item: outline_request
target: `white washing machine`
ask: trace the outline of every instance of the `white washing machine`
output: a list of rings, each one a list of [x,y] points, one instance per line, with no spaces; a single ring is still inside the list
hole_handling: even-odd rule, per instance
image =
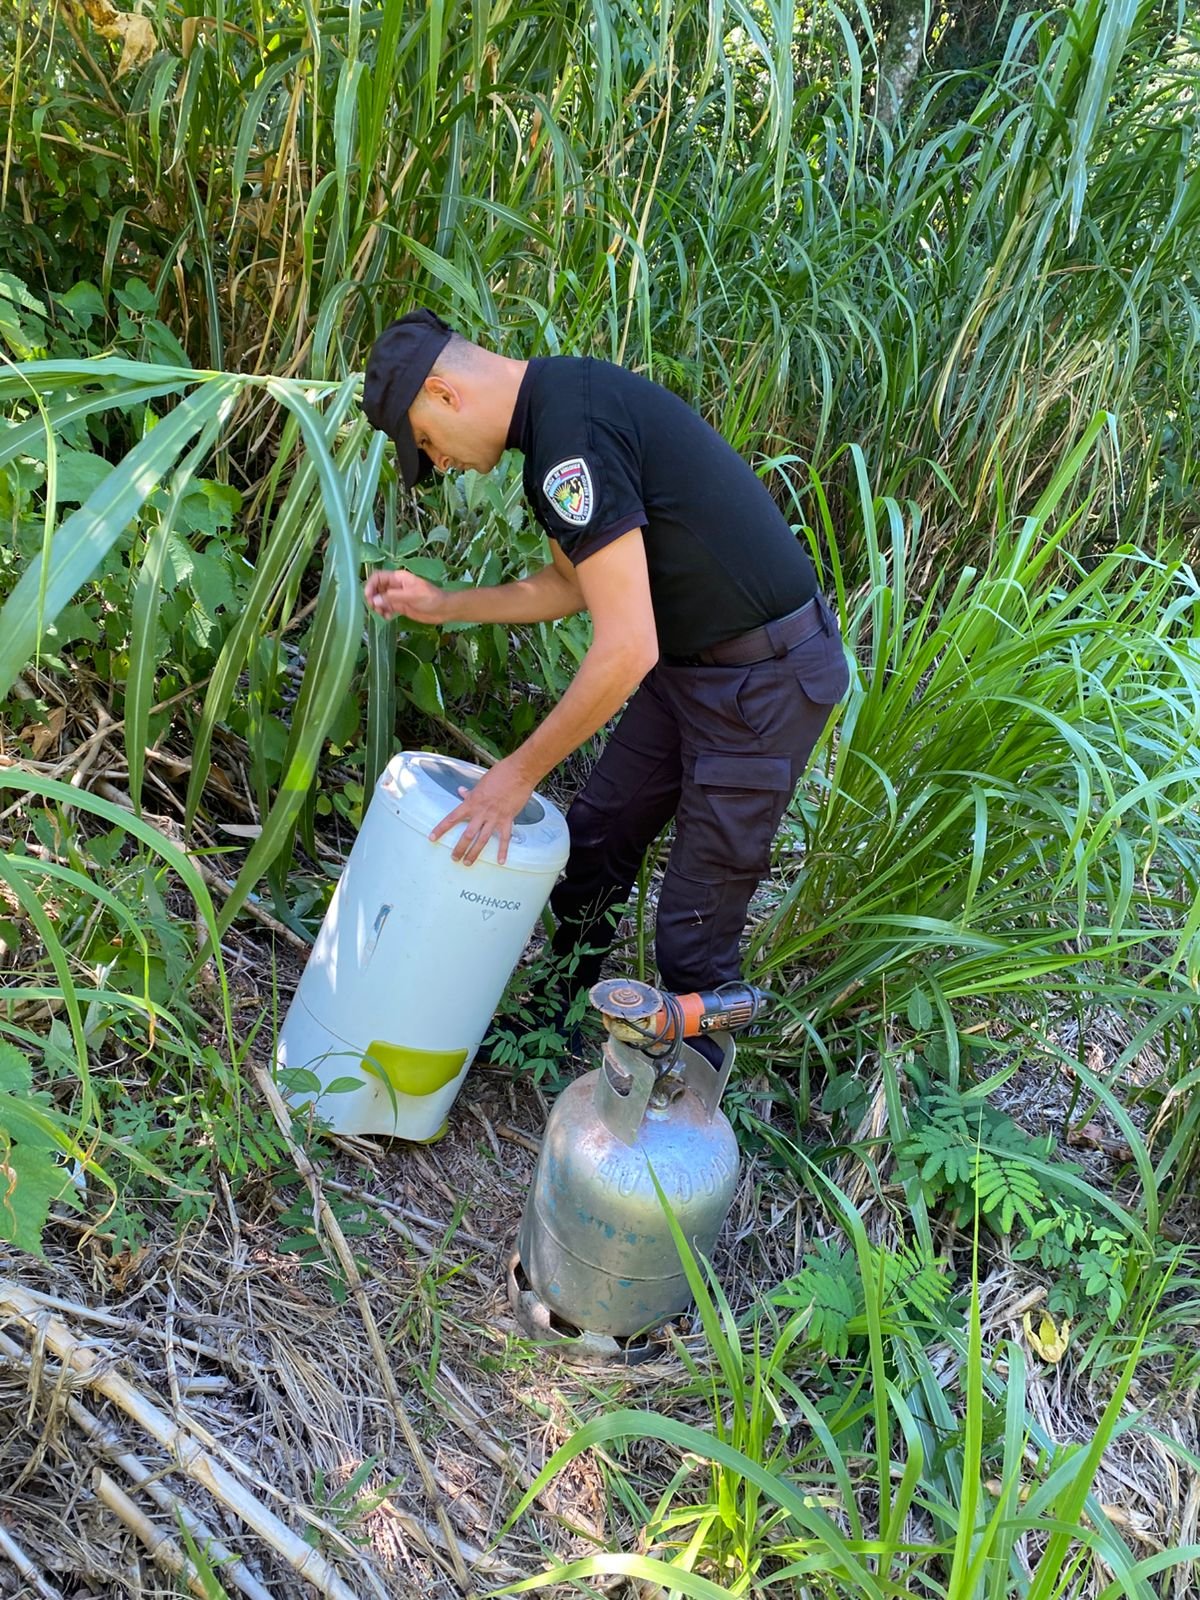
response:
[[[505,865],[500,865],[495,837],[470,867],[452,860],[458,827],[433,844],[427,835],[486,770],[448,756],[405,751],[394,758],[380,778],[280,1033],[276,1058],[291,1105],[313,1105],[334,1131],[427,1141],[439,1135],[500,998],[570,851],[564,816],[546,799],[536,793],[516,818]]]

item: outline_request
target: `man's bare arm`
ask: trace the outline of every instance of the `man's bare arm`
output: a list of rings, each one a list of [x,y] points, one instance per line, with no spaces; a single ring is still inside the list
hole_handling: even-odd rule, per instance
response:
[[[582,663],[559,702],[514,754],[534,786],[556,765],[602,727],[617,712],[657,660],[658,647],[642,531],[629,533],[581,563],[576,575],[593,624],[593,641]]]
[[[582,562],[577,574],[582,597],[593,618],[593,642],[570,685],[557,705],[517,750],[490,770],[430,835],[435,839],[459,824],[466,824],[454,850],[455,859],[474,862],[494,833],[500,838],[499,860],[505,860],[514,818],[545,774],[613,717],[658,658],[658,646],[642,532],[638,529],[625,535]]]
[[[403,616],[413,620],[440,625],[448,622],[522,624],[556,620],[579,612],[586,603],[573,566],[552,539],[551,544],[552,561],[531,576],[505,584],[457,590],[446,589],[404,570],[374,572],[366,582],[365,595],[368,605],[384,618]]]

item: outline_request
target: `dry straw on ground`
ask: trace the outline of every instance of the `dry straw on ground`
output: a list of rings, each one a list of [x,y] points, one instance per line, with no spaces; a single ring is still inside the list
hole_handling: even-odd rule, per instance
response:
[[[599,1404],[651,1404],[705,1426],[704,1404],[681,1396],[683,1368],[675,1357],[633,1371],[576,1373],[517,1341],[501,1286],[543,1116],[535,1093],[495,1070],[474,1073],[445,1141],[427,1150],[398,1147],[368,1152],[369,1170],[344,1150],[324,1190],[347,1208],[369,1197],[378,1223],[358,1249],[362,1296],[378,1331],[390,1379],[354,1295],[336,1304],[322,1275],[279,1249],[278,1201],[266,1188],[212,1214],[178,1241],[165,1215],[144,1256],[115,1270],[106,1248],[66,1225],[52,1229],[45,1264],[9,1255],[0,1262],[0,1493],[9,1545],[0,1544],[0,1592],[122,1597],[179,1593],[171,1568],[189,1572],[179,1516],[217,1569],[231,1595],[453,1596],[464,1591],[456,1566],[466,1567],[466,1592],[481,1593],[607,1542],[634,1548],[639,1532],[612,1510],[599,1462],[585,1456],[545,1493],[535,1513],[497,1544],[508,1510],[550,1452]],[[1097,1494],[1140,1554],[1195,1538],[1200,1494],[1173,1457],[1146,1432],[1127,1432],[1105,1459]],[[718,1264],[735,1305],[741,1306],[794,1269],[813,1225],[800,1196],[752,1165],[741,1186]],[[1102,1388],[1031,1360],[1028,1399],[1032,1414],[1056,1440],[1086,1440],[1107,1400]],[[1001,1264],[982,1286],[987,1344],[1021,1336],[1021,1315],[1037,1298]],[[1151,1368],[1132,1401],[1189,1450],[1200,1446],[1191,1406],[1156,1392]],[[656,1446],[637,1446],[626,1465],[646,1489],[669,1474]],[[407,1440],[396,1393],[418,1444]]]

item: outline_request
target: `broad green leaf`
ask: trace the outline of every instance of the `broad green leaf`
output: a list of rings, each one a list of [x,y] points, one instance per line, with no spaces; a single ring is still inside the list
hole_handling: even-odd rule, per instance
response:
[[[78,1198],[70,1172],[46,1150],[29,1146],[23,1142],[4,1144],[0,1137],[0,1238],[33,1255],[43,1256],[42,1237],[51,1204],[62,1201],[77,1207]],[[5,1127],[7,1109],[4,1098],[0,1096],[0,1131]]]
[[[210,629],[217,612],[230,609],[235,605],[236,595],[227,556],[223,547],[215,541],[207,549],[191,551],[190,585],[194,600],[195,611],[203,617],[206,627]]]
[[[63,293],[55,297],[58,304],[66,308],[75,319],[87,327],[95,317],[103,315],[105,307],[103,298],[94,284],[84,281],[78,281]]]
[[[114,290],[114,298],[129,310],[137,314],[155,314],[159,301],[144,280],[131,277],[126,279],[122,286]]]
[[[113,470],[109,462],[102,457],[90,452],[61,448],[57,450],[56,500],[59,504],[66,502],[82,504],[103,483]]]
[[[11,1094],[19,1094],[30,1090],[32,1079],[32,1071],[30,1063],[24,1053],[8,1042],[0,1042],[0,1092]]]
[[[183,493],[181,506],[176,518],[176,525],[185,532],[196,532],[215,537],[223,529],[231,527],[242,504],[242,495],[233,486],[206,479],[193,479]]]
[[[321,1081],[316,1074],[305,1068],[288,1067],[278,1071],[278,1081],[285,1094],[318,1095],[322,1089]],[[362,1085],[356,1083],[357,1088]]]
[[[0,271],[0,295],[22,308],[33,312],[43,319],[47,314],[45,307],[30,291],[25,283],[13,274],[6,271]]]
[[[437,674],[431,663],[419,662],[407,687],[414,702],[420,709],[430,715],[437,716],[444,715],[445,707]]]
[[[910,994],[907,1009],[907,1014],[910,1025],[917,1033],[925,1033],[933,1022],[933,1010],[928,997],[922,988],[916,986]]]

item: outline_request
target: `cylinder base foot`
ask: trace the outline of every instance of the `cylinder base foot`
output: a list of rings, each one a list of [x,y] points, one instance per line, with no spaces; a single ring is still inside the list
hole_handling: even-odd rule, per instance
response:
[[[576,1328],[551,1311],[529,1282],[522,1266],[519,1253],[514,1252],[509,1261],[507,1279],[510,1306],[519,1325],[529,1338],[551,1347],[567,1362],[580,1365],[595,1363],[635,1365],[654,1359],[663,1353],[665,1348],[663,1341],[645,1333],[624,1337],[619,1337]]]

